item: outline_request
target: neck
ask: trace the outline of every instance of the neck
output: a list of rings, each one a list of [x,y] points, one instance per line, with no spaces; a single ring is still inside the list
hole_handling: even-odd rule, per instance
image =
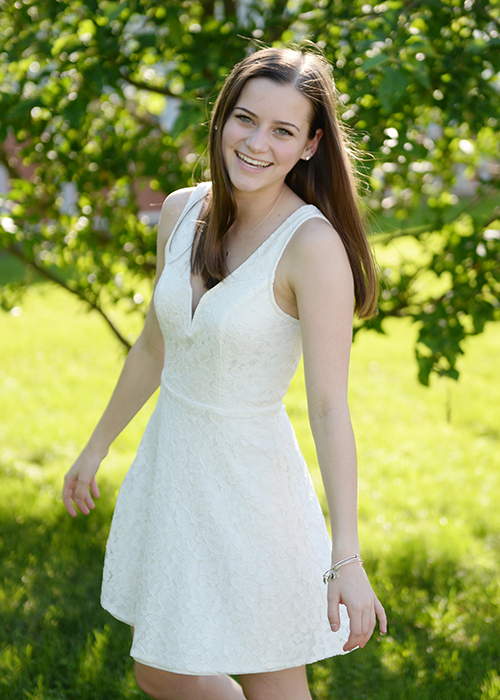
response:
[[[234,196],[237,206],[238,211],[236,223],[237,227],[248,227],[266,215],[277,201],[281,194],[285,195],[283,191],[286,186],[284,183],[278,183],[268,189],[255,192],[247,192],[239,190],[234,190]],[[282,201],[284,196],[281,197]]]

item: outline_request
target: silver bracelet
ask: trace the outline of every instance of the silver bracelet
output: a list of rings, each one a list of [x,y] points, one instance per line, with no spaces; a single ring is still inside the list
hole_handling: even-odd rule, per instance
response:
[[[354,563],[357,562],[363,564],[363,561],[359,554],[354,554],[339,561],[332,566],[323,576],[323,581],[326,585],[330,580],[333,580],[339,578],[338,570],[340,567],[350,563]]]

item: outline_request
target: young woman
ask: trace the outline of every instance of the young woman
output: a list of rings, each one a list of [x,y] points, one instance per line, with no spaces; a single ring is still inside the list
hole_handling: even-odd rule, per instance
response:
[[[66,476],[63,497],[69,514],[89,513],[99,492],[94,477],[111,443],[160,384],[159,400],[119,494],[107,548],[102,595],[104,609],[132,627],[137,682],[148,695],[161,700],[309,700],[305,664],[366,645],[379,618],[381,632],[386,630],[385,614],[362,567],[358,540],[356,454],[347,401],[347,380],[354,308],[362,318],[374,312],[377,294],[376,275],[360,217],[354,182],[343,135],[335,115],[334,89],[328,65],[316,54],[286,49],[263,49],[243,60],[229,75],[214,107],[210,131],[211,182],[169,194],[163,207],[158,236],[158,262],[154,296],[142,334],[130,352],[110,403],[84,450]],[[329,507],[333,545],[282,401],[303,351],[310,421]]]

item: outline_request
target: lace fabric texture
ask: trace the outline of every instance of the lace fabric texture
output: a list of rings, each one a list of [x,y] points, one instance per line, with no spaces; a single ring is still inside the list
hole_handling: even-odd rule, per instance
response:
[[[206,675],[228,673],[237,674],[281,670],[340,654],[350,631],[347,611],[341,606],[342,629],[332,634],[327,618],[327,600],[322,575],[330,566],[331,545],[317,497],[282,401],[301,356],[300,323],[277,307],[273,290],[275,270],[289,240],[298,227],[309,218],[322,216],[314,206],[306,205],[294,212],[240,267],[202,297],[193,316],[190,277],[190,252],[197,218],[210,183],[196,187],[166,247],[165,268],[155,291],[154,304],[165,342],[165,360],[158,403],[147,426],[134,461],[120,489],[106,551],[101,603],[113,616],[135,627],[131,656],[143,664],[178,673]]]

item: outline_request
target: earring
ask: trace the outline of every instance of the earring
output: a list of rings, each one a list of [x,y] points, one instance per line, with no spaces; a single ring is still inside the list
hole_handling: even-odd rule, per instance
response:
[[[306,161],[309,161],[311,158],[311,154],[308,154],[305,158]]]
[[[218,129],[218,125],[215,125],[214,128],[215,131],[219,130]]]

